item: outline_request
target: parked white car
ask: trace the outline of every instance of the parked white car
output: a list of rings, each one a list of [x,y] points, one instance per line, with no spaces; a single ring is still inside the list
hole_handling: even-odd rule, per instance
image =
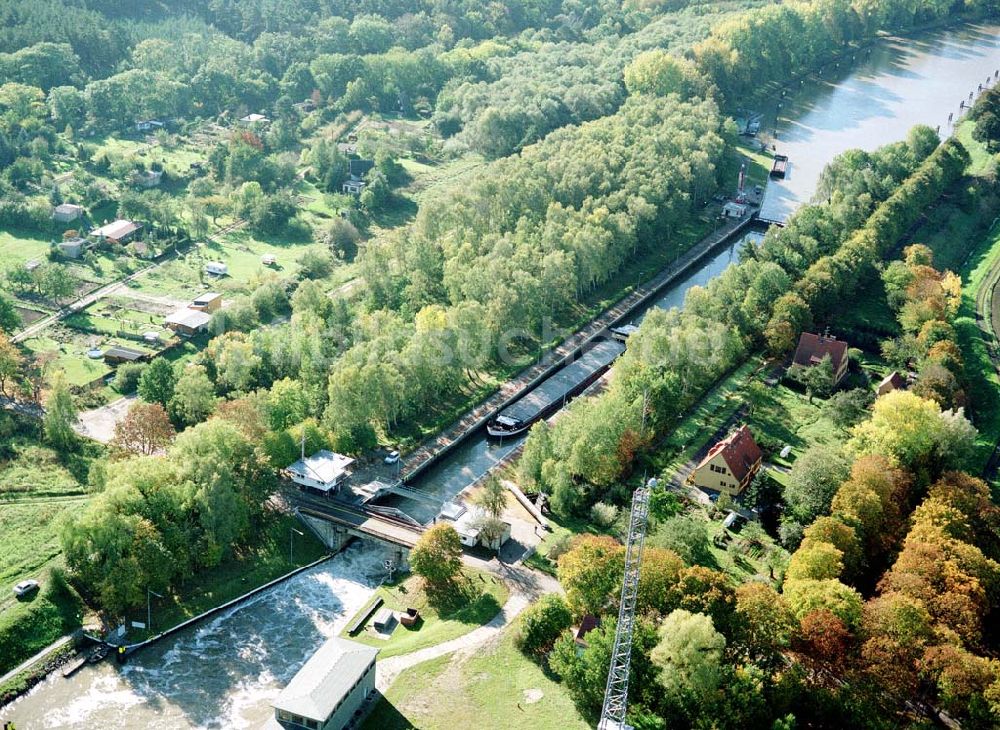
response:
[[[399,461],[400,455],[399,451],[395,450],[390,451],[384,459],[384,464],[394,464]]]
[[[16,596],[21,597],[26,595],[39,588],[40,584],[37,580],[32,579],[26,580],[16,584],[13,590]]]

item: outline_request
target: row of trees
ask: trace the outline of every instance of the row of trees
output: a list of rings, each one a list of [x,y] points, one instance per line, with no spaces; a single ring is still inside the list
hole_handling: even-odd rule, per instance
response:
[[[553,508],[562,515],[578,511],[598,499],[601,491],[628,474],[634,456],[703,393],[706,387],[739,361],[748,349],[758,346],[784,295],[790,297],[795,279],[819,258],[838,249],[852,232],[865,224],[877,205],[892,195],[893,185],[902,183],[932,156],[938,139],[932,130],[918,126],[904,142],[886,146],[872,153],[848,152],[826,167],[820,184],[830,202],[802,207],[783,228],[771,229],[762,243],[704,287],[694,287],[687,294],[684,311],[651,311],[630,340],[628,349],[617,365],[611,387],[597,399],[578,400],[552,430],[541,424],[530,433],[519,467],[521,479],[553,496]]]
[[[950,137],[926,159],[915,173],[908,178],[873,212],[864,225],[834,251],[814,261],[791,290],[781,296],[774,305],[773,313],[765,328],[765,335],[769,349],[775,353],[784,352],[793,347],[801,331],[817,321],[823,321],[856,290],[860,282],[872,276],[875,266],[925,210],[962,176],[970,160],[969,154],[958,140]]]
[[[783,81],[850,47],[874,38],[879,31],[899,32],[915,26],[967,11],[986,14],[997,11],[993,3],[970,3],[932,2],[917,4],[886,2],[841,2],[837,0],[813,0],[812,2],[758,8],[715,26],[709,38],[696,46],[693,54],[698,67],[719,89],[727,99],[733,101],[749,96],[763,84],[773,81]]]
[[[889,303],[895,309],[903,334],[883,343],[883,354],[891,363],[901,368],[916,367],[917,379],[913,386],[913,392],[939,403],[942,407],[951,408],[965,405],[963,361],[954,326],[961,300],[961,279],[950,271],[938,271],[932,267],[932,252],[924,245],[911,245],[904,250],[904,259],[891,262],[882,275]]]

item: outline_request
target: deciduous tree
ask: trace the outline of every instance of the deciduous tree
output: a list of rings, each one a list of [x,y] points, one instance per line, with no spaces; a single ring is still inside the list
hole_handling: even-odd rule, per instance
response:
[[[437,523],[423,533],[410,554],[410,564],[414,572],[422,577],[431,586],[438,589],[446,587],[455,579],[461,568],[462,545],[458,534],[451,525],[444,523]]]
[[[114,437],[111,443],[112,450],[122,457],[134,455],[150,455],[165,448],[173,439],[175,431],[164,408],[158,403],[146,403],[136,400],[122,420],[115,424]]]

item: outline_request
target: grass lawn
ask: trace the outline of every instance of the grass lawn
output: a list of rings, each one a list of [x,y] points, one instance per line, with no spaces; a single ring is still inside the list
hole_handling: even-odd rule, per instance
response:
[[[572,517],[560,518],[553,515],[548,516],[550,531],[545,532],[543,539],[537,546],[534,552],[523,562],[527,565],[554,576],[556,575],[556,560],[548,555],[554,547],[563,548],[567,540],[578,534],[607,534],[587,520]]]
[[[57,453],[25,436],[3,436],[12,453],[10,458],[0,462],[0,573],[0,674],[4,673],[60,637],[80,625],[83,615],[83,607],[76,593],[61,581],[58,571],[63,565],[59,532],[62,519],[85,506],[89,496],[81,480],[86,474],[88,457],[76,453],[62,460]],[[22,599],[14,598],[12,585],[29,578],[39,579],[42,589]]]
[[[53,358],[49,365],[49,374],[61,370],[64,374],[68,385],[83,386],[111,372],[111,367],[104,363],[103,359],[90,359],[87,355],[89,340],[87,335],[79,334],[68,342],[60,342],[50,336],[43,335],[26,340],[23,344],[25,348],[36,355],[48,355]],[[96,342],[100,338],[93,336]],[[47,331],[52,334],[52,327]]]
[[[411,607],[419,610],[422,620],[413,630],[398,624],[389,640],[380,638],[366,628],[352,636],[344,632],[342,636],[380,649],[379,657],[384,658],[409,653],[459,637],[493,619],[507,601],[509,590],[501,580],[489,573],[464,567],[461,582],[463,598],[456,608],[444,608],[423,589],[423,580],[417,576],[410,576],[390,586],[384,585],[378,588],[372,599],[360,613],[365,612],[374,600],[381,596],[386,607],[398,612]]]
[[[765,398],[746,419],[751,430],[758,438],[765,436],[793,447],[793,454],[814,445],[839,443],[846,438],[846,433],[824,416],[823,408],[825,401],[815,396],[811,404],[805,395],[779,383],[776,387],[767,388]]]
[[[11,444],[14,454],[10,460],[0,463],[0,511],[3,527],[0,537],[0,616],[12,604],[12,585],[24,579],[41,575],[47,568],[61,565],[61,548],[59,540],[59,525],[64,516],[80,509],[90,499],[85,486],[66,465],[83,476],[86,469],[85,462],[75,460],[64,463],[55,451],[22,437],[14,437]]]
[[[514,647],[509,635],[504,635],[469,656],[450,655],[423,663],[404,671],[375,707],[362,727],[366,730],[401,730],[411,728],[430,730],[474,727],[478,730],[506,730],[510,728],[530,728],[534,730],[582,730],[591,727],[574,705],[566,690]]]
[[[50,240],[35,231],[0,230],[0,258],[6,267],[12,264],[24,263],[32,259],[45,260],[50,246]]]
[[[653,456],[653,461],[656,468],[665,478],[669,478],[704,446],[716,431],[744,402],[743,390],[754,372],[761,365],[761,360],[755,357],[740,366],[727,377],[715,386],[672,428],[670,433],[663,441]]]
[[[307,530],[302,530],[298,520],[290,515],[271,513],[266,524],[255,537],[253,545],[215,567],[201,572],[168,593],[165,599],[153,599],[152,611],[154,632],[163,631],[199,614],[233,599],[294,569],[314,561],[326,554],[328,550]],[[128,638],[130,642],[140,641],[149,635],[148,631],[131,629]],[[126,619],[145,622],[146,613],[144,606]],[[293,528],[302,533],[294,535],[293,552],[294,561],[289,560],[290,533]]]

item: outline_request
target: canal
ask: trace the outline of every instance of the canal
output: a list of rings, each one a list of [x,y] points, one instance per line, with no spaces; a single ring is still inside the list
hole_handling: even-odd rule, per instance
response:
[[[243,607],[218,616],[136,655],[123,669],[111,663],[83,669],[68,681],[57,674],[21,699],[0,711],[0,721],[14,721],[19,728],[76,728],[92,730],[111,728],[257,728],[270,714],[269,703],[324,638],[337,632],[364,603],[379,577],[385,553],[377,546],[356,543],[342,554],[262,594]],[[913,124],[941,125],[942,135],[949,133],[946,115],[1000,64],[1000,27],[978,25],[934,32],[915,39],[885,41],[874,48],[871,55],[805,85],[785,99],[775,121],[773,108],[765,124],[777,130],[778,151],[789,156],[792,166],[786,181],[770,185],[765,199],[766,217],[782,219],[812,195],[821,168],[834,156],[851,147],[873,148],[902,138]],[[498,445],[474,437],[424,474],[415,485],[447,499],[502,458],[517,442]],[[698,270],[663,293],[657,306],[680,306],[687,289],[718,274],[738,255],[740,242],[705,259]]]

